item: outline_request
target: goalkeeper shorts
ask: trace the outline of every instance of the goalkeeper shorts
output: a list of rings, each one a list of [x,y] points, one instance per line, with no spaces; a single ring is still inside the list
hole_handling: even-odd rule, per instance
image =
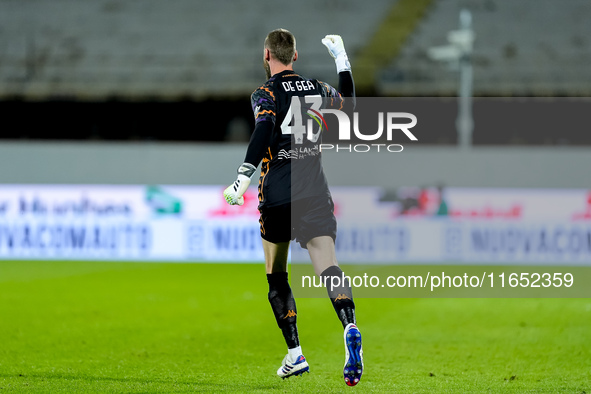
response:
[[[263,208],[260,211],[261,215],[259,220],[261,233],[261,237],[269,242],[275,243],[286,242],[292,240],[296,240],[304,249],[311,239],[321,236],[329,236],[336,240],[337,223],[334,214],[334,204],[331,197],[322,196],[305,198],[294,202],[273,207]]]

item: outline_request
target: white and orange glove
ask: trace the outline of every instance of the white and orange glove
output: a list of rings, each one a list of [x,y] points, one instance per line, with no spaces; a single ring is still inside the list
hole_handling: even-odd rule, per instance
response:
[[[329,53],[335,60],[336,67],[338,73],[345,71],[351,71],[351,67],[348,58],[344,45],[343,41],[340,35],[326,35],[321,41],[327,48]]]

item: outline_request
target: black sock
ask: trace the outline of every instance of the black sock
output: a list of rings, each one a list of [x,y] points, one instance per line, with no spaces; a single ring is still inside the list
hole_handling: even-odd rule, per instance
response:
[[[299,346],[299,339],[296,322],[297,311],[294,297],[289,285],[287,272],[279,272],[277,273],[267,274],[267,278],[269,285],[269,289],[268,298],[278,325],[282,332],[289,349]]]
[[[344,327],[351,323],[356,324],[355,311],[355,305],[353,301],[351,286],[348,278],[344,279],[345,277],[343,271],[337,266],[331,266],[321,273],[320,277],[326,285],[329,297],[331,301],[339,319]],[[336,285],[333,289],[332,284]],[[334,280],[330,279],[335,276]]]

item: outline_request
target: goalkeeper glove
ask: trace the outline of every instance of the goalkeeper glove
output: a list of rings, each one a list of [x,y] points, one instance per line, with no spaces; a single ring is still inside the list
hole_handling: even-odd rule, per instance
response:
[[[345,50],[343,41],[340,35],[326,35],[321,41],[327,48],[330,54],[335,60],[336,67],[338,73],[345,71],[351,71],[351,67]]]
[[[240,206],[244,204],[244,199],[243,195],[247,190],[250,183],[251,178],[255,171],[256,167],[249,163],[243,163],[238,169],[238,177],[234,183],[224,190],[223,194],[225,199],[228,204],[233,205],[240,205]]]

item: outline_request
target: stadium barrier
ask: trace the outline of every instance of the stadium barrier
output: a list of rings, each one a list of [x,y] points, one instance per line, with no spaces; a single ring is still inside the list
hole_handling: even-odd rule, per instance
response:
[[[584,189],[400,188],[388,191],[379,187],[334,187],[333,194],[339,229],[336,247],[339,260],[345,262],[390,264],[416,262],[443,263],[447,262],[512,264],[591,265],[591,192]],[[134,261],[200,261],[240,262],[263,261],[263,256],[258,228],[257,193],[253,187],[247,193],[245,206],[228,206],[222,198],[223,186],[87,185],[0,185],[0,259],[56,259]],[[303,249],[293,248],[294,258],[302,255]]]

